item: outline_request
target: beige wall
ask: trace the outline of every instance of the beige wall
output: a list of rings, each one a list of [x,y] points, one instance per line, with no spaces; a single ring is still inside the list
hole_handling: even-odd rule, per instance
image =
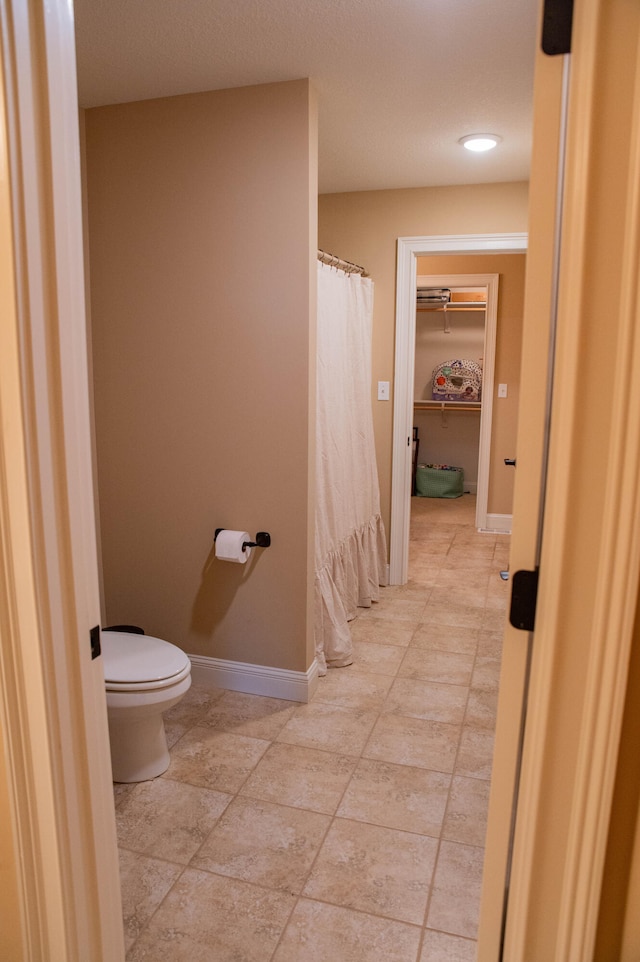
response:
[[[95,411],[102,554],[107,623],[135,623],[195,654],[303,671],[312,659],[311,615],[313,502],[310,431],[314,416],[313,341],[317,180],[314,100],[307,80],[110,106],[86,111],[86,138]],[[242,565],[214,561],[213,538],[216,527],[270,531],[273,544]]]
[[[322,195],[319,199],[319,247],[365,266],[374,280],[375,288],[372,380],[374,388],[378,380],[394,380],[396,243],[398,237],[413,236],[526,232],[528,219],[526,182],[452,187],[424,188]],[[389,533],[391,490],[392,435],[392,403],[373,400],[373,407],[383,520]]]
[[[418,274],[499,274],[497,329],[496,333],[495,382],[489,479],[488,513],[508,514],[512,512],[514,469],[504,465],[504,457],[515,457],[520,375],[524,297],[524,283],[526,254],[502,254],[479,255],[437,256],[421,257],[417,259]],[[496,395],[498,383],[508,383],[508,397],[500,400]]]

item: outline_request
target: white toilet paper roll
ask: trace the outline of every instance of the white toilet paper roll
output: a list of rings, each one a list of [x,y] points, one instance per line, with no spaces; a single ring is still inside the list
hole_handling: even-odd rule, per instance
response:
[[[248,542],[252,540],[248,532],[229,529],[222,529],[218,534],[215,541],[215,557],[221,560],[245,564],[249,558],[252,550],[249,546],[243,551],[243,543]]]

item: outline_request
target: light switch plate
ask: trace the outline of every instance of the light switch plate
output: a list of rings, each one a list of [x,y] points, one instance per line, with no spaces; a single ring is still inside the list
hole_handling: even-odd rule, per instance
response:
[[[378,381],[378,400],[389,400],[390,396],[390,381]]]
[[[506,383],[500,383],[498,386],[498,398],[506,398],[508,393],[508,387]]]

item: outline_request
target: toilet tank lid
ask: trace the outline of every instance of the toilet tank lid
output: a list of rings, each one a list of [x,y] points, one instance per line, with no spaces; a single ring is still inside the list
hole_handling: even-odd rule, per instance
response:
[[[105,678],[105,682],[134,684],[169,679],[183,671],[189,662],[187,655],[177,646],[152,636],[116,631],[106,631],[101,633],[101,643]]]

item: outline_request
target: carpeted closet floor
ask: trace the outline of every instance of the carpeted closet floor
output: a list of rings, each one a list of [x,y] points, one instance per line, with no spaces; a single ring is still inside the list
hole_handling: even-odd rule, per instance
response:
[[[165,716],[172,758],[168,772],[151,782],[114,786],[119,837],[127,962],[386,962],[470,962],[474,961],[502,634],[509,587],[498,577],[508,560],[508,535],[478,534],[474,528],[475,497],[466,495],[454,501],[413,498],[409,585],[384,589],[380,603],[353,622],[354,665],[328,672],[308,705],[255,696],[193,687],[180,705]]]

